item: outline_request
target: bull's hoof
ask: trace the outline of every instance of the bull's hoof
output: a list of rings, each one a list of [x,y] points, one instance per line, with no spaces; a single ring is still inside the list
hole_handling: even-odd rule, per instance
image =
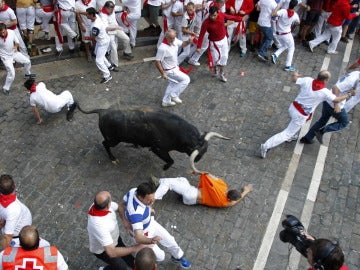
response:
[[[113,160],[112,159],[112,163],[115,165],[119,165],[119,160],[117,159]]]

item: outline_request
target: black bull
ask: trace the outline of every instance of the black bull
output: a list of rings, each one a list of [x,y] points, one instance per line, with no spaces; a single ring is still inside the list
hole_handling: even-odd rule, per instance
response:
[[[98,109],[90,111],[84,111],[78,106],[79,110],[86,114],[98,113],[99,117],[99,127],[104,139],[103,144],[109,156],[113,163],[118,163],[118,161],[111,152],[110,147],[113,147],[122,142],[130,143],[136,146],[147,147],[160,158],[166,162],[163,168],[165,170],[171,167],[174,161],[169,154],[170,151],[174,150],[188,154],[191,158],[191,164],[200,160],[202,156],[207,150],[209,139],[214,136],[224,139],[230,139],[214,132],[209,132],[201,135],[197,128],[180,117],[176,115],[163,110],[147,108],[129,108],[121,110],[102,109]]]

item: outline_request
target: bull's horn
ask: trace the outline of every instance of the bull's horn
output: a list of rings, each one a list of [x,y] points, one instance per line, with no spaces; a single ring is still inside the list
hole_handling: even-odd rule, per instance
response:
[[[218,133],[214,132],[208,132],[205,136],[204,140],[207,141],[208,141],[214,136],[222,139],[229,140],[231,139],[229,138],[224,136]]]
[[[194,161],[196,157],[199,153],[199,151],[198,150],[194,150],[190,156],[190,164],[191,168],[194,172],[200,174],[204,172],[198,170],[195,166],[195,162]]]

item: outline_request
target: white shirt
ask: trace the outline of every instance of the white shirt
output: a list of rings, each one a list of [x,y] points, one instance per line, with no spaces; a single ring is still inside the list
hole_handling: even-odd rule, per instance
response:
[[[201,26],[200,27],[200,22],[197,17],[197,15],[198,14],[194,13],[194,17],[191,21],[187,12],[185,12],[182,18],[181,28],[185,27],[186,29],[196,33],[199,34]],[[183,38],[188,37],[190,35],[182,33],[183,40],[186,40]]]
[[[81,1],[83,0],[77,0],[75,4],[75,9],[82,12],[86,12],[86,9],[91,7],[96,8],[96,2],[95,0],[91,0],[91,2],[86,5]],[[90,29],[92,21],[85,16],[87,15],[82,15],[82,14],[80,15],[84,25],[87,29]]]
[[[181,46],[183,42],[176,38],[175,39],[172,44],[168,45],[164,43],[161,43],[157,51],[156,57],[156,61],[160,61],[163,68],[165,70],[174,68],[178,66],[177,58],[178,52],[179,47]]]
[[[315,110],[319,103],[326,101],[332,102],[336,97],[329,89],[325,88],[318,90],[312,90],[312,84],[314,79],[310,77],[304,77],[302,78],[298,78],[296,82],[296,84],[300,85],[300,92],[296,98],[295,97],[295,101],[302,105],[302,107],[307,115],[311,113]]]
[[[355,89],[358,91],[360,90],[359,87],[360,72],[358,71],[354,71],[352,72],[347,74],[338,80],[336,84],[334,85],[339,89],[340,93],[339,96],[343,95],[343,93],[348,92],[349,92],[353,89]],[[345,100],[337,104],[339,105],[341,109],[344,107],[346,100]],[[332,102],[328,102],[328,103],[331,107],[335,107],[334,106]]]
[[[7,10],[3,11],[0,12],[0,22],[1,22],[5,23],[10,21],[12,20],[16,20],[17,18],[14,11],[9,7]]]
[[[95,38],[96,42],[100,45],[103,45],[110,42],[110,38],[106,31],[106,28],[104,23],[101,18],[97,15],[96,14],[96,19],[91,25],[91,34],[96,37]]]
[[[17,199],[15,201],[10,204],[5,208],[1,205],[0,206],[0,220],[5,220],[5,225],[2,229],[2,235],[7,234],[15,236],[18,236],[19,233],[22,228],[27,225],[31,225],[32,223],[32,216],[30,210],[21,202]]]
[[[70,10],[75,8],[75,0],[58,0],[57,2],[59,7],[64,10]]]
[[[148,0],[148,4],[152,6],[161,6],[161,0]]]
[[[259,0],[258,4],[260,7],[260,12],[258,20],[258,25],[264,27],[271,27],[271,15],[273,11],[277,6],[277,2],[276,4],[275,0]]]
[[[64,106],[63,102],[59,102],[59,97],[55,94],[46,88],[46,85],[42,82],[41,82],[37,84],[36,88],[36,92],[31,93],[30,96],[30,105],[34,107],[35,106],[39,106],[43,108],[48,112],[53,113],[59,112],[62,108]]]
[[[115,13],[113,12],[109,15],[104,13],[100,11],[99,15],[103,22],[105,26],[105,30],[108,27],[115,27],[120,25],[117,23]],[[112,31],[108,31],[107,29],[107,33],[110,34],[115,34],[116,30]]]
[[[124,6],[129,7],[130,13],[135,13],[141,15],[141,0],[122,0],[123,7]]]
[[[13,57],[15,51],[14,50],[14,45],[15,43],[19,44],[19,41],[14,31],[9,29],[7,29],[7,36],[5,39],[1,37],[0,38],[0,57],[4,59]]]
[[[88,221],[87,228],[89,236],[89,248],[91,253],[100,254],[104,252],[104,247],[112,244],[116,246],[118,244],[119,232],[119,227],[116,215],[116,211],[118,210],[118,204],[112,201],[109,211],[111,212],[104,216],[92,216],[88,214]]]
[[[278,16],[279,17],[277,22],[276,27],[277,32],[282,33],[291,33],[291,27],[294,22],[300,23],[300,20],[298,15],[295,11],[293,15],[293,16],[289,18],[288,15],[287,11],[286,9],[282,9],[277,12]]]

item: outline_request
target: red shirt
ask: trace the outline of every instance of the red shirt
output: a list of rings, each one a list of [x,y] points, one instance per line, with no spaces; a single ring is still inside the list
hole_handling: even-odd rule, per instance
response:
[[[349,268],[345,265],[341,266],[342,267],[338,270],[349,270]],[[314,270],[314,268],[312,267],[307,270]]]
[[[339,0],[333,5],[333,10],[329,18],[328,19],[328,23],[335,27],[340,26],[342,25],[344,20],[351,20],[357,16],[358,15],[350,13],[351,7],[349,0]]]
[[[245,15],[248,14],[254,9],[254,5],[253,0],[244,0],[239,10],[237,10],[236,9],[236,14],[238,14],[239,13],[237,12],[241,10],[245,12]],[[227,14],[231,7],[235,10],[235,2],[237,0],[229,0],[227,1],[226,2],[226,8]],[[244,15],[240,15],[243,16],[245,16]]]
[[[201,48],[201,47],[205,33],[207,32],[209,33],[209,37],[208,37],[210,41],[219,41],[223,39],[227,34],[225,24],[225,19],[234,21],[238,22],[242,21],[242,17],[225,14],[221,12],[218,12],[218,15],[214,21],[212,21],[209,16],[203,23],[201,29],[197,46],[197,48]]]

